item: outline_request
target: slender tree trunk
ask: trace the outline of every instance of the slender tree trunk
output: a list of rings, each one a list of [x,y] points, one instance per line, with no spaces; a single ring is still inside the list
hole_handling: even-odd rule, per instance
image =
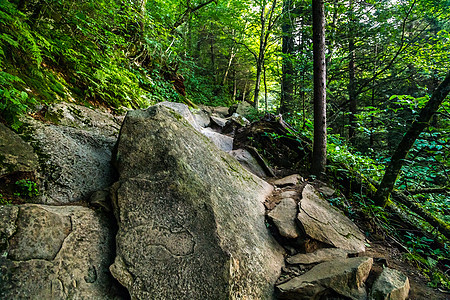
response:
[[[374,197],[375,204],[379,206],[386,206],[388,202],[389,196],[393,189],[396,180],[398,176],[408,153],[416,140],[425,128],[429,125],[429,121],[439,108],[441,104],[450,91],[450,72],[449,72],[443,82],[438,86],[425,106],[422,108],[418,117],[413,123],[408,131],[404,135],[392,157],[387,167],[380,185]]]
[[[283,55],[282,62],[282,71],[281,94],[280,113],[283,114],[288,113],[292,113],[295,107],[293,99],[293,88],[294,70],[292,60],[292,55],[294,51],[293,22],[291,13],[292,9],[292,0],[284,0],[283,5],[282,12],[283,16],[282,31],[282,51]]]
[[[319,177],[323,176],[325,172],[326,160],[326,145],[327,141],[326,118],[326,72],[325,49],[325,25],[324,0],[313,0],[312,3],[313,25],[313,46],[314,68],[314,133],[313,156],[311,168],[311,173]]]
[[[349,101],[349,113],[350,111],[349,120],[349,139],[351,140],[355,135],[356,124],[357,104],[357,99],[355,83],[355,55],[354,32],[353,34],[354,26],[354,22],[355,22],[353,14],[354,14],[353,7],[353,0],[349,0],[349,43],[348,47],[349,51],[349,83],[348,87]]]
[[[264,93],[265,97],[264,95],[265,105],[265,111],[268,111],[268,92],[267,88],[266,71],[266,67],[264,63],[263,65],[263,70],[264,86]]]
[[[259,46],[259,51],[258,56],[256,60],[256,78],[254,94],[254,106],[257,110],[258,109],[259,103],[259,96],[260,86],[261,80],[262,66],[264,59],[265,45],[264,41],[266,26],[266,20],[265,13],[266,1],[263,1],[263,3],[260,8],[260,18],[261,28]]]

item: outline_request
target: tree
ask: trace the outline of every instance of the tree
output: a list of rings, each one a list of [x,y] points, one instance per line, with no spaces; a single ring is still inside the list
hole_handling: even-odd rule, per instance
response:
[[[405,159],[414,143],[422,132],[428,125],[432,117],[436,112],[450,91],[450,71],[446,77],[436,89],[427,103],[421,110],[419,116],[413,123],[408,131],[404,135],[396,150],[392,156],[379,187],[375,195],[375,204],[379,206],[386,206],[388,202],[388,198],[393,188],[402,167]]]
[[[293,6],[292,0],[283,0],[283,6],[282,11],[283,19],[281,27],[282,27],[282,51],[283,55],[282,60],[282,68],[281,91],[280,113],[282,114],[286,113],[293,112],[293,107],[294,77],[293,55],[294,53],[294,35],[293,31],[294,27],[294,22],[292,14],[291,14]]]
[[[312,4],[313,26],[313,44],[314,66],[314,132],[313,155],[311,169],[311,173],[319,177],[323,175],[325,171],[326,161],[327,126],[326,119],[326,72],[325,49],[325,25],[324,0],[313,0]]]

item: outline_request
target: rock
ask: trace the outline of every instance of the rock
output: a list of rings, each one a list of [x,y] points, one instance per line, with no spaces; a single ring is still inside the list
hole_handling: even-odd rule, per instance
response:
[[[197,109],[192,112],[195,120],[197,124],[201,127],[205,128],[209,126],[211,121],[210,119],[210,115],[206,110],[202,109]]]
[[[32,147],[28,144],[17,134],[0,123],[0,176],[15,172],[26,173],[30,173],[34,174],[38,168],[38,157],[34,152]]]
[[[294,198],[298,196],[298,195],[297,191],[291,190],[287,191],[283,191],[280,195],[281,198]]]
[[[218,148],[226,152],[232,151],[233,147],[233,138],[216,132],[209,128],[202,128],[201,133],[211,140],[217,147]]]
[[[82,129],[106,136],[117,136],[122,121],[120,116],[114,116],[108,112],[104,112],[97,108],[95,109],[71,103],[63,102],[61,103],[53,104],[47,108],[44,116],[45,120],[49,121],[54,124],[62,126]]]
[[[229,115],[229,108],[227,107],[210,107],[213,114],[221,118],[224,118]]]
[[[294,174],[277,180],[273,182],[274,185],[279,187],[294,186],[303,181],[303,179],[300,175],[296,174]]]
[[[239,163],[246,169],[261,178],[266,176],[266,174],[255,158],[250,154],[250,152],[244,149],[238,149],[230,152],[231,155],[238,160]]]
[[[380,276],[376,280],[372,288],[370,299],[377,300],[403,300],[408,298],[410,287],[409,281],[408,277],[401,272],[394,269],[388,268],[384,268],[384,269]]]
[[[299,204],[299,213],[297,218],[300,222],[302,228],[306,235],[312,238],[329,245],[356,253],[365,251],[365,238],[356,225],[336,208],[332,206],[320,196],[313,186],[307,184],[302,193],[302,199]]]
[[[9,242],[1,247],[2,255],[0,259],[0,299],[120,299],[120,289],[116,287],[110,274],[108,268],[113,258],[113,240],[109,222],[105,217],[87,208],[79,206],[63,206],[55,207],[40,205],[27,204],[19,206],[0,206],[0,235]],[[9,220],[4,218],[9,215]]]
[[[287,258],[286,261],[290,264],[314,264],[329,261],[336,259],[347,258],[349,253],[347,251],[337,248],[322,248],[324,249],[319,249],[312,253],[305,253],[307,254],[300,253],[293,256]]]
[[[321,186],[318,190],[326,196],[330,197],[334,194],[335,194],[336,191],[333,189],[327,186]]]
[[[143,111],[139,110],[128,113],[124,123],[118,143],[115,161],[121,179],[112,187],[114,208],[119,227],[116,239],[117,255],[114,263],[110,268],[114,277],[128,289],[133,299],[243,299],[273,299],[273,286],[280,274],[284,251],[274,240],[264,223],[264,199],[271,191],[270,185],[243,169],[236,160],[226,153],[215,150],[211,143],[186,122],[173,114],[167,108],[156,106]]]
[[[246,118],[239,114],[235,113],[230,117],[230,120],[238,124],[242,127],[246,126],[250,124],[250,121],[246,119]]]
[[[279,231],[280,234],[285,237],[295,239],[301,234],[296,224],[297,207],[297,203],[291,198],[284,198],[275,208],[268,213],[268,216],[273,222]]]
[[[249,103],[245,101],[243,101],[239,103],[236,110],[236,113],[242,116],[246,116],[250,114],[253,108],[253,106]]]
[[[200,131],[201,127],[196,121],[195,117],[194,116],[189,109],[189,108],[186,104],[173,102],[169,102],[165,101],[167,102],[161,102],[156,105],[159,105],[164,106],[170,108],[174,111],[176,112],[184,118],[191,126]]]
[[[93,191],[100,190],[111,185],[114,181],[114,172],[110,164],[113,149],[116,139],[114,135],[109,136],[94,130],[88,130],[64,126],[58,126],[51,124],[44,124],[32,119],[25,120],[28,127],[25,132],[30,136],[31,142],[39,155],[41,164],[40,176],[41,186],[39,203],[52,204],[76,202],[87,198]]]
[[[212,117],[210,118],[212,123],[218,127],[221,128],[225,127],[225,126],[228,121],[227,119],[222,118],[214,116],[210,116]]]
[[[293,299],[298,300],[321,299],[326,293],[331,291],[345,297],[356,300],[368,299],[364,284],[371,270],[373,259],[366,257],[354,257],[356,258],[339,259],[319,264],[306,273],[277,286],[280,293],[280,299]]]

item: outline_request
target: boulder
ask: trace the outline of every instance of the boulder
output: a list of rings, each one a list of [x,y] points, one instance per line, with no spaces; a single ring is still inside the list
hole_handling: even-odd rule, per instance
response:
[[[279,299],[305,300],[316,299],[320,299],[328,293],[332,294],[336,294],[356,300],[360,300],[367,299],[367,296],[364,283],[369,275],[373,262],[373,258],[363,257],[354,257],[356,258],[339,259],[319,264],[306,273],[277,286],[280,295]]]
[[[303,179],[300,175],[296,174],[294,174],[289,176],[288,176],[274,181],[273,183],[274,185],[279,187],[294,186],[303,181]]]
[[[332,206],[320,196],[313,186],[308,184],[305,187],[302,193],[302,199],[299,204],[299,213],[297,218],[305,234],[314,239],[332,246],[357,253],[365,251],[365,238],[356,225],[336,208]]]
[[[283,198],[294,198],[298,196],[298,192],[294,190],[287,190],[289,191],[285,191],[281,192],[280,197]]]
[[[218,148],[226,152],[232,151],[233,147],[233,138],[228,136],[214,131],[210,128],[202,128],[201,133],[211,140],[217,147]]]
[[[347,251],[337,248],[324,248],[316,250],[315,252],[305,254],[301,253],[295,255],[287,258],[286,261],[290,264],[305,264],[303,265],[320,263],[336,259],[347,258],[349,253]]]
[[[161,102],[156,105],[159,105],[164,106],[170,108],[177,113],[182,117],[193,127],[197,130],[201,130],[201,126],[196,122],[196,119],[189,109],[189,108],[186,104],[174,102],[170,102],[164,101],[166,102]]]
[[[261,178],[266,176],[266,174],[262,167],[261,167],[256,159],[252,156],[250,152],[244,149],[238,149],[230,152],[231,155],[238,160],[239,163],[246,169]]]
[[[236,160],[226,153],[216,150],[215,146],[187,123],[162,106],[155,106],[145,110],[137,110],[129,113],[125,119],[118,142],[115,162],[121,179],[112,187],[113,205],[119,228],[116,238],[117,255],[110,269],[114,277],[128,289],[133,299],[272,299],[274,284],[280,274],[284,252],[270,234],[264,223],[264,199],[271,191],[271,186],[242,168]]]
[[[253,108],[253,106],[249,103],[245,101],[241,101],[243,102],[238,103],[238,105],[236,109],[236,113],[242,116],[246,116],[250,114]]]
[[[0,177],[7,174],[19,172],[22,173],[30,173],[34,174],[38,168],[38,157],[34,152],[32,147],[24,141],[23,141],[21,137],[1,123],[0,124]]]
[[[370,299],[377,300],[403,300],[408,298],[410,287],[409,281],[408,277],[401,272],[397,270],[389,268],[384,268],[384,269],[380,276],[376,280],[373,285],[371,294]]]
[[[197,109],[192,112],[195,120],[197,124],[201,127],[205,128],[209,126],[211,121],[210,119],[210,115],[207,110],[203,109]]]
[[[219,107],[210,107],[212,114],[213,114],[221,118],[224,118],[229,115],[229,108],[227,107],[223,107],[217,106]]]
[[[211,116],[211,123],[216,126],[214,127],[219,127],[220,129],[225,127],[225,126],[228,121],[227,119],[222,118],[215,116]]]
[[[36,151],[39,155],[41,166],[40,172],[41,192],[38,202],[46,204],[52,204],[76,202],[85,199],[93,192],[109,186],[114,182],[115,175],[110,164],[113,149],[116,139],[115,135],[107,135],[95,131],[43,123],[32,119],[28,119],[24,122],[29,126],[26,130]]]
[[[297,204],[294,199],[290,198],[283,198],[277,206],[272,210],[268,214],[269,219],[273,221],[274,224],[277,228],[281,236],[293,239],[297,238],[301,234],[296,224]]]
[[[2,255],[0,259],[0,299],[122,299],[120,289],[116,285],[108,270],[113,258],[113,233],[106,217],[87,208],[79,206],[66,206],[54,207],[42,205],[27,204],[20,206],[0,206],[0,236],[5,243],[0,244]]]
[[[53,104],[47,107],[44,116],[45,120],[53,124],[63,126],[87,130],[102,135],[116,137],[120,128],[123,116],[115,116],[106,111],[103,111],[97,108],[95,109],[71,103],[61,102],[62,103]]]

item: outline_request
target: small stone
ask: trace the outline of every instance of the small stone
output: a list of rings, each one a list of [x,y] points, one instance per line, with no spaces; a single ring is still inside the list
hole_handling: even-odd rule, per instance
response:
[[[295,201],[291,198],[284,198],[273,210],[269,212],[268,217],[273,221],[275,225],[278,229],[280,234],[285,237],[295,239],[300,235],[300,232],[296,225],[295,220],[297,212],[297,205]]]
[[[347,258],[348,252],[344,250],[337,248],[322,248],[324,249],[319,249],[312,253],[307,253],[305,254],[301,253],[291,257],[287,258],[286,261],[290,264],[311,264],[324,262],[342,258]]]
[[[377,300],[402,300],[407,299],[409,293],[410,287],[409,281],[408,277],[401,272],[397,270],[389,268],[385,268],[381,274],[376,280],[372,288],[372,291],[370,299]]]
[[[274,185],[280,187],[290,186],[294,186],[298,184],[299,182],[303,181],[303,179],[300,175],[296,174],[294,174],[277,180],[273,182]]]

